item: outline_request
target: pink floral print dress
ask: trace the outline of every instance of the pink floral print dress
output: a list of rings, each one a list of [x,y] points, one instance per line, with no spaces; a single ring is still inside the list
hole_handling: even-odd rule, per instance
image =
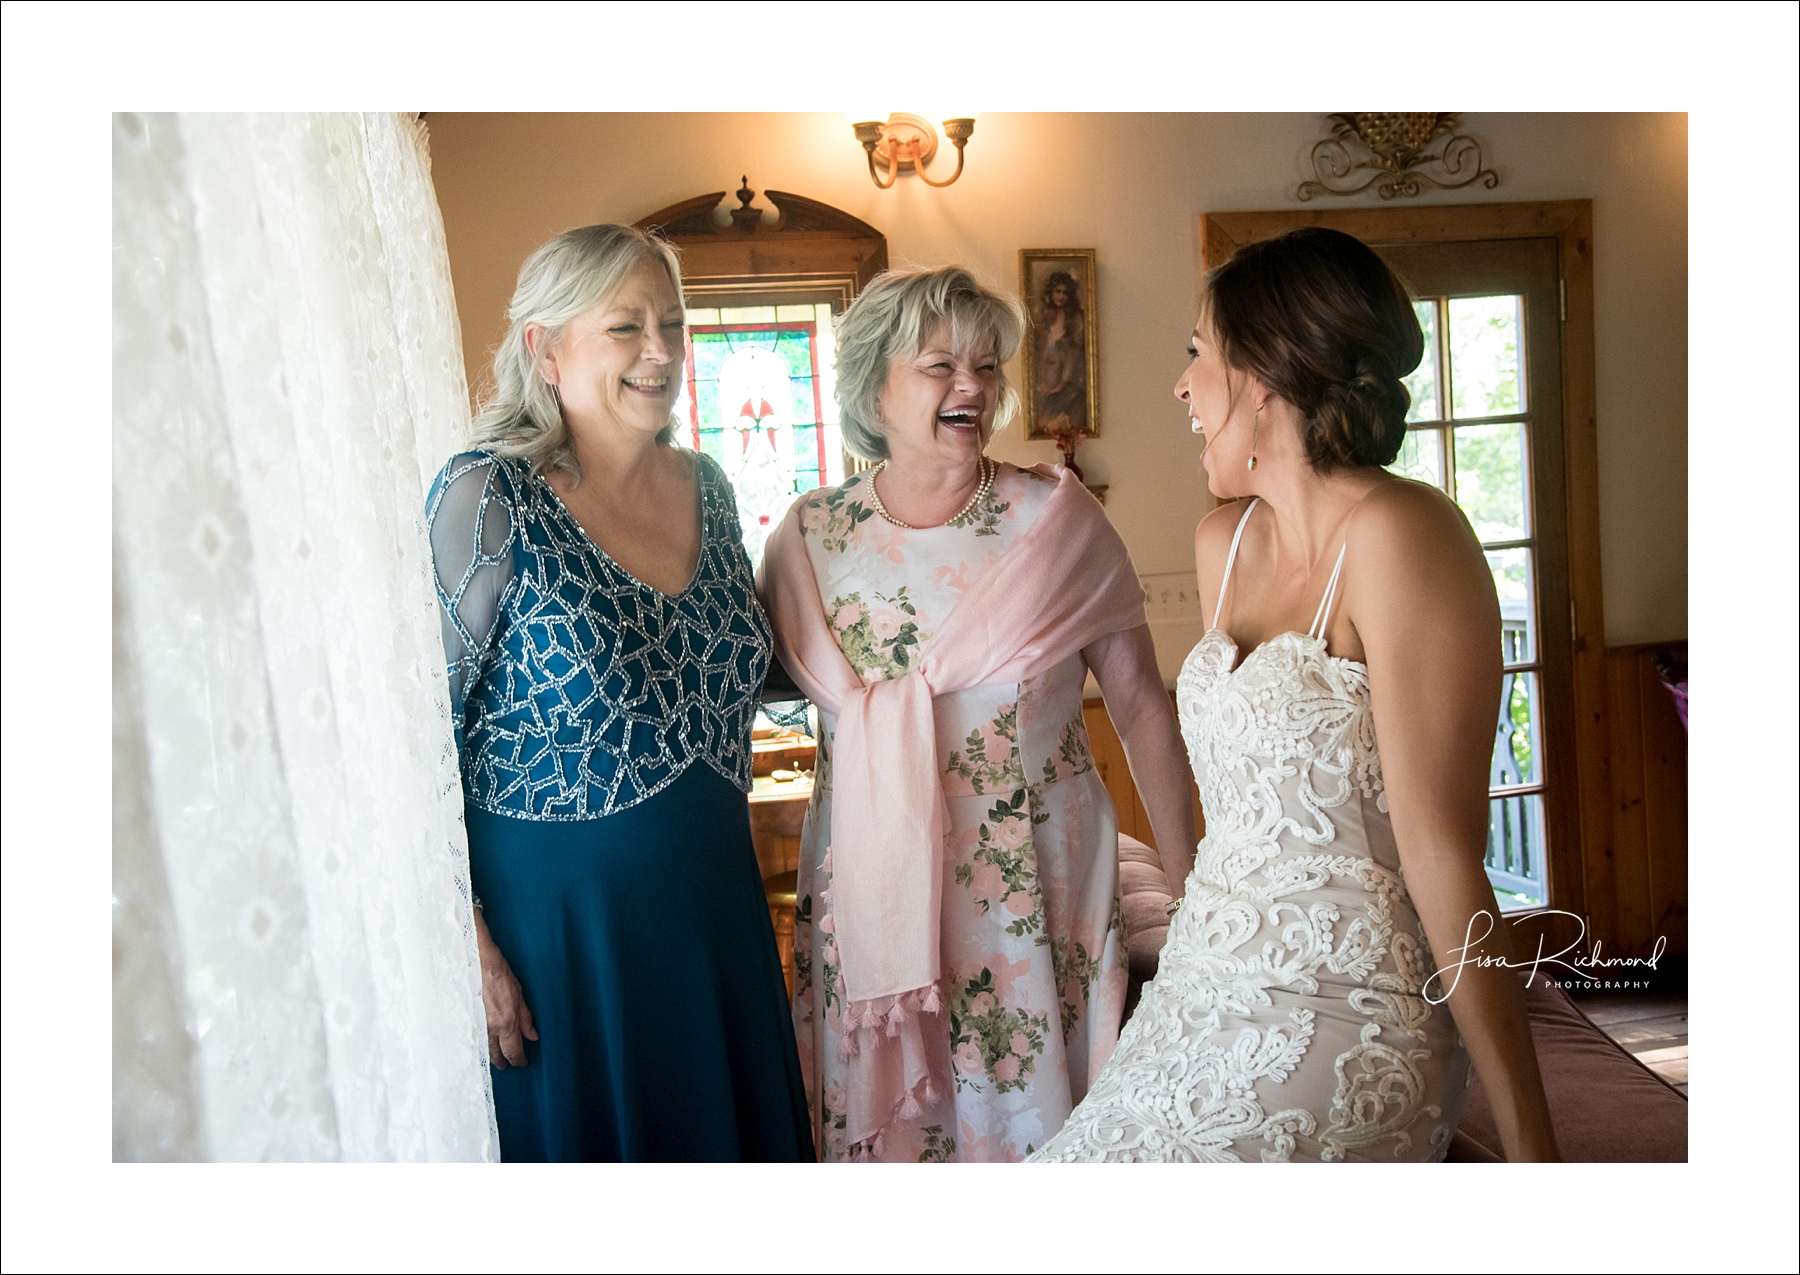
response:
[[[1117,892],[1117,815],[1093,765],[1080,708],[1087,667],[1079,655],[1024,683],[983,686],[935,699],[937,750],[951,824],[951,853],[944,866],[941,932],[948,1084],[938,1104],[884,1133],[879,1158],[892,1161],[1017,1161],[1046,1143],[1061,1127],[1117,1043],[1127,983]],[[988,570],[1006,570],[1004,555],[1041,509],[1055,485],[1036,474],[1004,465],[982,504],[941,528],[903,529],[875,515],[863,473],[808,497],[800,519],[827,619],[845,657],[866,681],[902,676],[915,667],[960,596]],[[833,936],[819,929],[821,892],[829,888],[830,750],[836,724],[824,714],[814,797],[803,828],[795,938],[794,1017],[817,1145],[824,1160],[844,1159],[848,1069],[838,1058],[844,1004]],[[1054,580],[1020,580],[1019,588],[1055,588]]]

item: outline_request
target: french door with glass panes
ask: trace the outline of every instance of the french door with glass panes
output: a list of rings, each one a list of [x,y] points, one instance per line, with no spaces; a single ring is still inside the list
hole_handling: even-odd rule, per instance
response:
[[[1489,782],[1488,873],[1503,911],[1542,907],[1549,901],[1548,855],[1553,840],[1578,837],[1563,443],[1558,245],[1554,238],[1374,246],[1409,286],[1426,340],[1426,357],[1407,382],[1413,396],[1406,442],[1392,470],[1441,487],[1457,501],[1482,543],[1500,599],[1504,664]]]

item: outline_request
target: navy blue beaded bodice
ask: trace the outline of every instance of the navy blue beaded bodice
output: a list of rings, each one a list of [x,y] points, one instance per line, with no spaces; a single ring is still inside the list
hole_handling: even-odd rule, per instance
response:
[[[773,644],[768,621],[756,602],[750,561],[742,545],[734,494],[716,462],[696,453],[702,517],[701,549],[694,579],[679,594],[665,594],[632,577],[592,542],[547,482],[520,460],[475,450],[452,458],[432,484],[427,506],[466,800],[486,811],[534,820],[595,819],[635,805],[669,785],[698,759],[749,792],[752,727]]]

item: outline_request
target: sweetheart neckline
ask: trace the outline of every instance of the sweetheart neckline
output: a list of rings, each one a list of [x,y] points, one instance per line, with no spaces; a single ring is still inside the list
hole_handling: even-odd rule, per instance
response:
[[[1252,647],[1248,652],[1243,652],[1239,644],[1232,640],[1224,630],[1215,626],[1206,630],[1195,649],[1216,633],[1230,648],[1236,658],[1231,668],[1227,670],[1226,676],[1230,677],[1243,668],[1246,663],[1260,651],[1273,643],[1289,637],[1299,638],[1315,642],[1322,648],[1326,645],[1326,640],[1295,629],[1286,630],[1273,635]],[[1368,668],[1366,662],[1330,654],[1328,650],[1321,650],[1320,655],[1324,660],[1361,669],[1366,678]]]

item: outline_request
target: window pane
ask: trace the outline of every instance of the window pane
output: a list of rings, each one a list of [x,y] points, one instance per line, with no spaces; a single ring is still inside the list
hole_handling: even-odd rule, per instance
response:
[[[821,304],[815,307],[815,339],[820,382],[820,394],[821,420],[830,425],[837,425],[840,421],[836,397],[835,352],[835,332],[834,319],[829,305]],[[842,455],[829,462],[839,467],[840,477],[834,481],[841,481]]]
[[[1526,432],[1522,421],[1503,424],[1458,427],[1453,434],[1456,498],[1483,542],[1525,539],[1529,534],[1526,518]]]
[[[1443,415],[1440,405],[1441,400],[1438,389],[1437,358],[1437,312],[1435,302],[1414,300],[1413,306],[1424,336],[1424,354],[1416,370],[1405,378],[1403,382],[1411,395],[1411,404],[1407,417],[1408,423],[1441,419]]]
[[[1394,473],[1442,488],[1444,484],[1443,478],[1442,435],[1437,428],[1408,431],[1399,454],[1388,468]]]
[[[824,441],[824,456],[826,470],[820,481],[820,485],[835,486],[842,483],[846,477],[841,426],[834,424],[826,424],[821,427]]]
[[[1454,416],[1464,418],[1520,413],[1525,410],[1519,365],[1521,298],[1514,296],[1451,299],[1448,304]]]
[[[775,306],[749,306],[747,307],[724,307],[720,309],[721,322],[728,324],[740,324],[766,322],[773,323],[776,319]]]
[[[1490,822],[1485,865],[1502,912],[1543,905],[1547,899],[1544,865],[1545,843],[1542,794],[1490,799]]]
[[[1502,618],[1503,659],[1507,664],[1527,662],[1535,659],[1534,609],[1530,571],[1530,549],[1519,548],[1485,552],[1494,581]]]
[[[719,310],[715,308],[688,308],[686,312],[686,321],[689,326],[716,325],[720,323]]]
[[[719,461],[734,488],[746,547],[756,562],[770,529],[797,493],[819,486],[831,472],[824,453],[838,448],[834,439],[822,436],[820,383],[814,341],[814,314],[809,306],[801,318],[785,324],[701,328],[690,332],[691,403],[682,397],[701,450]]]
[[[776,320],[784,322],[793,321],[804,322],[813,320],[814,316],[813,305],[781,305],[776,307],[775,312]]]
[[[1540,782],[1537,674],[1532,672],[1503,673],[1501,702],[1488,785],[1492,788],[1526,785]]]

